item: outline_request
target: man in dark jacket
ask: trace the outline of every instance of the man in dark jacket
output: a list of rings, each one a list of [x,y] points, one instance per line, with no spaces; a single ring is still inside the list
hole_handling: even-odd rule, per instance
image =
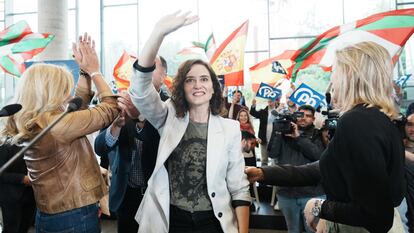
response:
[[[293,130],[291,133],[283,134],[277,131],[277,127],[273,127],[273,133],[268,146],[269,156],[276,159],[278,164],[283,165],[287,164],[294,165],[301,165],[313,162],[318,161],[324,148],[320,135],[313,125],[315,118],[315,110],[312,106],[304,105],[298,108],[304,115],[298,119],[296,123],[291,123]],[[320,185],[315,186],[297,187],[278,187],[277,192],[279,207],[285,217],[289,232],[292,233],[301,232],[305,229],[307,232],[311,232],[310,229],[304,228],[304,224],[303,211],[308,200],[315,197],[320,197],[324,194]]]
[[[137,233],[139,225],[134,218],[146,189],[148,181],[154,169],[157,155],[159,141],[160,137],[157,130],[147,121],[141,118],[139,111],[133,105],[128,94],[118,98],[118,104],[122,111],[119,117],[106,129],[101,132],[97,137],[95,141],[95,151],[100,157],[108,156],[110,168],[112,172],[111,182],[109,194],[109,210],[117,214],[118,224],[118,233]],[[153,85],[160,93],[160,97],[164,102],[169,97],[160,90],[163,78],[166,73],[166,64],[162,57],[156,59],[156,68],[153,73]]]

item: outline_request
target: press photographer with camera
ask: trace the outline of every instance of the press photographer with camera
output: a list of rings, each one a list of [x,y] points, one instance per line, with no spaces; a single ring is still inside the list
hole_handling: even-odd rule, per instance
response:
[[[324,146],[322,142],[321,135],[314,125],[315,117],[315,109],[309,105],[303,105],[298,108],[298,112],[292,113],[282,113],[272,112],[276,119],[273,123],[273,132],[268,147],[269,157],[276,159],[277,163],[281,165],[289,164],[292,165],[301,165],[313,162],[319,160],[323,150]],[[296,187],[277,187],[277,196],[280,208],[285,217],[289,233],[303,232],[303,229],[311,233],[310,229],[304,226],[305,221],[302,214],[307,201],[314,197],[323,198],[324,192],[319,184],[314,186]]]

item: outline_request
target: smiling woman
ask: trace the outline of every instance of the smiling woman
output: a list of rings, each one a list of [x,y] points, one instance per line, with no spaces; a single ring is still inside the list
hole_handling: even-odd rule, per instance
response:
[[[220,85],[216,76],[216,75],[210,66],[205,62],[201,60],[190,60],[185,62],[181,65],[175,78],[174,87],[172,91],[172,100],[177,111],[177,116],[183,117],[186,111],[194,108],[203,107],[207,110],[209,110],[215,115],[219,114],[222,109],[222,102]]]
[[[189,60],[181,65],[174,81],[171,100],[165,102],[161,101],[151,82],[151,73],[154,68],[154,59],[165,36],[182,27],[197,21],[199,17],[188,17],[188,13],[184,14],[176,13],[163,17],[156,25],[142,52],[138,63],[134,63],[135,77],[131,80],[130,95],[133,103],[154,127],[158,129],[161,139],[155,169],[148,183],[148,187],[136,217],[140,225],[139,232],[152,233],[198,232],[213,233],[248,233],[250,197],[247,178],[243,172],[244,168],[244,161],[241,151],[241,136],[239,122],[219,117],[222,107],[222,97],[219,83],[215,73],[208,64],[200,60]]]

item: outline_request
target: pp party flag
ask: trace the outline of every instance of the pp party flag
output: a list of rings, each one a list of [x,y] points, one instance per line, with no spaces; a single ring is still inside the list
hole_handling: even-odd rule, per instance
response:
[[[314,107],[316,109],[323,101],[325,97],[321,94],[314,90],[306,84],[302,83],[291,95],[289,99],[300,106],[303,105],[310,105]]]
[[[121,92],[124,90],[127,90],[130,85],[130,80],[132,76],[133,71],[132,66],[133,68],[133,63],[136,61],[136,57],[127,53],[125,50],[122,55],[116,64],[114,68],[113,75],[115,79],[116,85],[118,87],[118,91]]]
[[[287,50],[279,55],[265,60],[249,68],[252,84],[252,88],[254,92],[257,92],[260,84],[263,83],[269,84],[271,86],[275,86],[277,82],[281,79],[287,77],[284,73],[276,72],[274,65],[281,66],[285,72],[285,68],[289,67],[293,64],[290,59],[292,55],[297,51],[293,50]]]
[[[397,10],[376,14],[349,24],[334,27],[323,33],[310,41],[297,51],[291,59],[296,63],[292,67],[292,81],[295,81],[296,75],[299,70],[307,67],[312,64],[318,64],[326,68],[324,70],[330,70],[336,50],[341,49],[350,45],[365,41],[372,41],[386,48],[392,58],[394,63],[398,60],[398,56],[400,51],[414,31],[414,8],[408,9]]]
[[[403,87],[405,87],[405,85],[408,80],[411,76],[413,74],[405,74],[407,75],[403,75],[398,78],[395,82],[398,86]]]
[[[37,54],[43,51],[48,44],[53,40],[54,36],[50,34],[40,33],[33,33],[28,25],[25,21],[19,21],[19,22],[10,26],[1,32],[0,33],[0,68],[6,72],[15,76],[19,78],[25,70],[24,62],[32,58]]]
[[[224,75],[225,85],[228,86],[240,86],[244,85],[243,67],[244,65],[244,54],[248,28],[248,21],[246,21],[238,28],[220,45],[211,58],[210,63],[213,69],[217,75]]]
[[[261,83],[259,88],[256,94],[257,97],[274,100],[280,97],[282,93],[283,92],[279,89],[273,87],[265,83]]]

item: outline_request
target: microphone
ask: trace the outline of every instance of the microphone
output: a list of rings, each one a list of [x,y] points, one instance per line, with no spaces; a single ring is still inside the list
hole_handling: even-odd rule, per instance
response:
[[[71,101],[69,101],[66,111],[68,113],[78,110],[82,105],[82,98],[78,97],[73,98]]]
[[[81,107],[82,103],[82,99],[80,97],[76,97],[71,100],[70,100],[66,109],[62,114],[53,121],[50,125],[45,128],[37,135],[32,139],[29,144],[24,147],[0,168],[0,176],[2,175],[5,170],[9,167],[18,159],[22,156],[24,155],[24,153],[38,141],[49,131],[61,120],[62,120],[65,115],[69,113],[77,110]]]
[[[0,111],[0,117],[4,117],[13,115],[22,109],[22,105],[18,104],[9,104],[11,105],[4,106]]]

